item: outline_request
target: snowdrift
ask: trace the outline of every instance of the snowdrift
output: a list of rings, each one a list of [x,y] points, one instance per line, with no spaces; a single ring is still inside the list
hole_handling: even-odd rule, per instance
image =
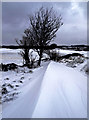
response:
[[[87,77],[83,75],[78,71],[73,69],[73,68],[66,67],[65,65],[53,62],[51,62],[48,66],[46,70],[46,66],[43,72],[41,69],[40,74],[37,75],[40,77],[38,77],[26,86],[26,90],[24,94],[20,98],[16,100],[10,105],[10,104],[4,109],[2,114],[3,116],[3,118],[87,118]]]
[[[53,62],[51,62],[48,67],[46,72],[44,78],[41,88],[41,92],[36,106],[33,114],[33,118],[37,117],[46,118],[86,118],[87,116],[87,81],[86,77],[81,74],[80,72],[76,71],[71,68],[66,67],[63,65],[58,64]]]

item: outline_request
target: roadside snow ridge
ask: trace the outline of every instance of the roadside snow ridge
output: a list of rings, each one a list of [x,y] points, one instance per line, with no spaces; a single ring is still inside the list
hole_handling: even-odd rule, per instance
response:
[[[41,89],[40,95],[36,106],[34,112],[32,116],[34,118],[86,118],[87,116],[87,78],[79,72],[63,65],[58,63],[52,62],[48,65],[48,67],[44,76],[42,84]]]

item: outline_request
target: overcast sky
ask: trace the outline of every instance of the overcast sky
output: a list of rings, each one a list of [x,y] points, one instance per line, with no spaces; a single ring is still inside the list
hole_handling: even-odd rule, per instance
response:
[[[79,44],[87,44],[87,3],[81,2],[77,3],[73,2],[52,2],[54,3],[50,2],[45,3],[43,2],[36,2],[38,3],[32,2],[7,2],[3,2],[2,5],[2,40],[3,44],[16,44],[15,39],[16,38],[22,39],[21,38],[25,29],[29,27],[29,16],[30,14],[34,14],[34,12],[38,11],[41,6],[48,7],[53,7],[57,15],[61,14],[61,15],[63,19],[62,22],[63,20],[64,25],[58,30],[56,40],[55,38],[54,43],[56,43],[60,45],[64,45]]]

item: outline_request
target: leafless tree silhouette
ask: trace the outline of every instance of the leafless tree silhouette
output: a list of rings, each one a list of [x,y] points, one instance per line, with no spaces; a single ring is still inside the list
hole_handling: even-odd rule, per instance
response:
[[[40,67],[42,56],[44,51],[44,47],[42,46],[46,46],[49,45],[50,42],[56,37],[56,33],[61,26],[63,25],[62,20],[61,14],[60,16],[58,16],[56,15],[52,7],[51,9],[50,9],[42,7],[33,15],[30,15],[29,17],[30,25],[28,29],[26,29],[24,33],[25,33],[25,36],[23,36],[23,39],[19,41],[19,45],[28,46],[41,46],[42,49],[38,49],[37,51],[39,55],[39,59],[38,64]],[[25,60],[27,66],[29,63],[29,49],[24,49],[24,52],[22,52],[22,55]]]

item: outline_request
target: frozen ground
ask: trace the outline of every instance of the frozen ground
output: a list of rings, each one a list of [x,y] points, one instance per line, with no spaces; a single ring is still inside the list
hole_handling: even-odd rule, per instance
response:
[[[3,93],[2,99],[3,103],[3,117],[10,118],[16,117],[19,118],[32,118],[30,117],[37,118],[43,118],[41,117],[52,118],[86,118],[87,116],[87,75],[85,71],[87,71],[87,59],[83,58],[71,58],[73,59],[63,60],[59,63],[58,63],[51,61],[47,62],[43,62],[41,67],[33,69],[30,70],[25,67],[23,68],[20,67],[14,71],[12,71],[2,72],[2,82],[3,88],[7,88],[2,90],[7,93]],[[8,63],[12,62],[13,55],[15,59],[15,61],[13,58],[13,62],[22,64],[21,58],[17,53],[16,51],[12,50],[8,50],[8,55],[12,55],[11,56],[9,60],[7,56],[6,58],[7,52],[7,50],[2,50],[4,55],[4,60],[2,60],[6,63]],[[64,53],[63,52],[63,50],[60,50],[61,54],[63,54],[67,54],[68,52],[68,51],[64,50]],[[78,53],[82,53],[85,57],[87,56],[87,52],[82,51]],[[75,52],[73,51],[69,51],[69,52],[69,54]],[[44,55],[44,57],[49,57],[46,55]],[[83,62],[79,62],[82,61],[83,59]],[[33,54],[36,55],[36,53]],[[18,55],[18,60],[17,58]]]

